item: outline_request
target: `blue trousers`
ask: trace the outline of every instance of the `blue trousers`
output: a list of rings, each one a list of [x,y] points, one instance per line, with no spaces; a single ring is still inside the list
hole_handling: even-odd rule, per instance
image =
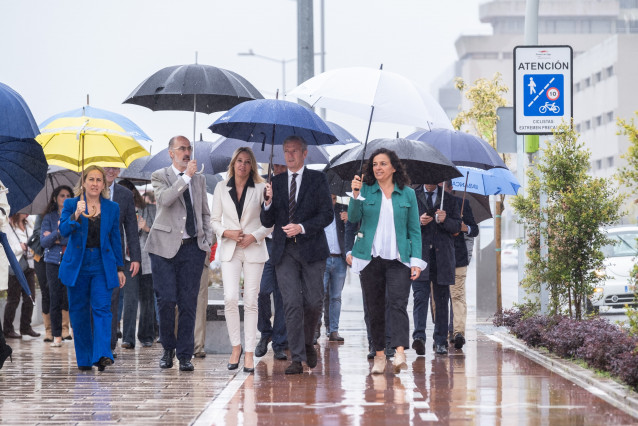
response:
[[[262,337],[271,337],[273,350],[277,351],[284,350],[287,346],[287,337],[284,310],[282,297],[278,285],[275,269],[270,260],[265,262],[260,285],[260,289],[258,297],[258,329]],[[275,310],[273,325],[270,320],[272,315],[271,304],[271,293],[274,300],[274,306]],[[265,239],[269,255],[271,252],[272,240],[268,238]]]
[[[89,366],[97,364],[101,357],[113,358],[110,346],[111,312],[111,299],[112,289],[107,288],[107,283],[100,251],[100,248],[86,248],[79,274],[74,286],[67,287],[68,293],[70,319],[74,332],[74,340],[77,366]]]
[[[339,324],[341,308],[341,296],[345,281],[347,264],[342,257],[331,257],[326,258],[326,268],[323,279],[324,285],[324,290],[326,301],[328,305],[328,320],[326,326],[328,333],[337,332],[339,329]]]
[[[150,254],[153,283],[157,297],[160,325],[160,337],[162,345],[165,350],[176,350],[177,358],[190,360],[193,354],[194,346],[194,330],[197,301],[206,252],[200,249],[196,242],[182,245],[176,255],[172,258],[165,258],[154,254]],[[175,333],[175,309],[177,305],[179,312],[177,337]]]
[[[425,330],[427,323],[427,317],[430,299],[431,289],[432,288],[435,310],[434,321],[435,327],[433,335],[434,343],[438,345],[445,345],[447,341],[448,317],[449,285],[440,285],[433,281],[417,281],[412,282],[413,295],[414,299],[413,315],[414,323],[414,331],[412,335],[414,339],[420,338],[426,340]]]

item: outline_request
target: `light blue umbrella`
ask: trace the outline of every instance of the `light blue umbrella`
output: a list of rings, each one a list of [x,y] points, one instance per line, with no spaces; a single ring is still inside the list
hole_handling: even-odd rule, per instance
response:
[[[452,184],[455,191],[464,191],[465,187],[466,175],[467,177],[467,192],[485,195],[516,195],[521,185],[509,169],[497,168],[486,170],[471,167],[457,166],[457,168],[463,175],[463,177],[452,179]]]

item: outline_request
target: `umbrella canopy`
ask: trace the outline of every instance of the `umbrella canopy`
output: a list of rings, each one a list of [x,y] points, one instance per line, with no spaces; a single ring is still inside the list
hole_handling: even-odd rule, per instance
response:
[[[15,139],[34,139],[40,132],[29,108],[23,98],[15,91],[5,84],[0,83],[0,136],[9,137]]]
[[[59,114],[48,119],[41,124],[42,133],[35,139],[42,145],[49,164],[57,165],[78,172],[82,170],[84,159],[84,167],[94,164],[104,167],[113,167],[126,168],[135,160],[150,154],[137,142],[141,140],[151,141],[149,137],[137,126],[131,121],[125,117],[115,113],[91,107],[87,106],[80,109]],[[84,144],[84,158],[82,158],[81,140]]]
[[[63,168],[58,166],[50,165],[47,172],[45,184],[41,191],[37,195],[31,204],[20,210],[20,213],[33,214],[41,214],[46,208],[53,192],[56,188],[62,185],[69,186],[72,190],[80,178],[80,174],[77,172]]]
[[[335,172],[331,167],[348,151],[343,151],[332,158],[323,171],[326,175],[328,181],[330,193],[334,195],[341,196],[345,196],[347,192],[351,191],[351,183],[352,179],[348,180],[344,179]]]
[[[125,99],[124,103],[134,104],[146,107],[154,111],[170,110],[193,111],[209,114],[218,111],[225,111],[245,101],[256,99],[263,99],[261,93],[249,82],[237,73],[213,66],[201,64],[189,64],[166,67],[156,72],[145,80]]]
[[[378,148],[385,148],[394,151],[401,160],[412,183],[416,184],[435,183],[461,176],[454,164],[433,147],[423,143],[402,138],[390,139],[383,138],[369,142],[365,155],[365,160],[369,160],[371,154]],[[362,144],[346,151],[329,167],[344,180],[351,181],[356,173],[358,173],[364,148]]]
[[[339,125],[333,122],[329,121],[324,121],[328,126],[334,135],[336,136],[337,140],[333,145],[344,145],[354,143],[360,143],[362,142],[355,137],[349,132],[345,129]]]
[[[262,99],[245,102],[236,106],[217,119],[209,128],[215,133],[231,138],[251,142],[257,142],[262,144],[281,145],[286,138],[293,135],[302,137],[308,145],[321,145],[334,143],[337,139],[325,122],[311,110],[298,104],[283,100]]]
[[[452,128],[451,122],[441,107],[432,97],[410,80],[401,75],[383,70],[360,67],[335,69],[318,75],[302,83],[288,94],[307,102],[310,106],[331,109],[364,118],[368,118],[372,121],[408,125],[428,129],[433,127]]]
[[[408,139],[416,140],[428,143],[436,148],[456,165],[486,169],[497,167],[508,169],[503,160],[490,144],[478,137],[465,132],[443,129],[432,129],[431,131],[421,130],[407,136]]]
[[[141,171],[153,156],[146,156],[133,161],[126,169],[121,170],[119,177],[123,179],[127,179],[133,181],[146,181],[150,182],[152,173],[152,171]]]
[[[489,200],[489,196],[473,193],[468,192],[466,195],[466,203],[469,203],[475,220],[477,224],[485,220],[489,219],[493,217],[491,211]],[[463,191],[462,190],[458,191],[452,191],[452,194],[462,199],[463,197]]]
[[[33,139],[15,139],[8,137],[0,136],[0,180],[9,190],[7,197],[12,212],[17,212],[30,204],[44,186],[47,172],[47,162],[41,146]]]
[[[463,191],[465,186],[465,174],[468,174],[467,188],[467,192],[475,193],[483,195],[496,195],[500,194],[507,195],[516,195],[521,185],[513,174],[508,169],[498,168],[487,170],[461,166],[458,166],[459,171],[464,175],[463,177],[452,180],[453,188],[458,191]]]
[[[230,161],[230,157],[214,156],[210,154],[215,144],[216,143],[205,141],[198,141],[195,145],[195,158],[198,158],[198,164],[204,164],[204,175],[213,175],[227,171]],[[167,147],[151,157],[140,171],[143,174],[148,173],[152,174],[156,170],[170,166],[172,163]]]

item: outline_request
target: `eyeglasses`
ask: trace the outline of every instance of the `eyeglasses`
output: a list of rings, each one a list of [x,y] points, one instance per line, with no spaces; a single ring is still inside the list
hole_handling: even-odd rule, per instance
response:
[[[172,148],[173,151],[177,151],[184,152],[188,151],[191,152],[193,148],[191,147],[193,146],[181,146],[177,148]]]

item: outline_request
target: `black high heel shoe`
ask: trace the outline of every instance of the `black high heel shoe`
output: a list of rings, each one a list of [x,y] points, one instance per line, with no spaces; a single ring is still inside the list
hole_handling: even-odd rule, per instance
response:
[[[3,348],[0,351],[0,368],[1,370],[7,358],[9,358],[12,363],[12,349],[10,346],[5,344]]]
[[[234,370],[238,368],[239,363],[241,359],[241,355],[243,354],[243,347],[241,347],[240,350],[240,354],[238,358],[237,363],[228,363],[227,366],[228,370]]]

